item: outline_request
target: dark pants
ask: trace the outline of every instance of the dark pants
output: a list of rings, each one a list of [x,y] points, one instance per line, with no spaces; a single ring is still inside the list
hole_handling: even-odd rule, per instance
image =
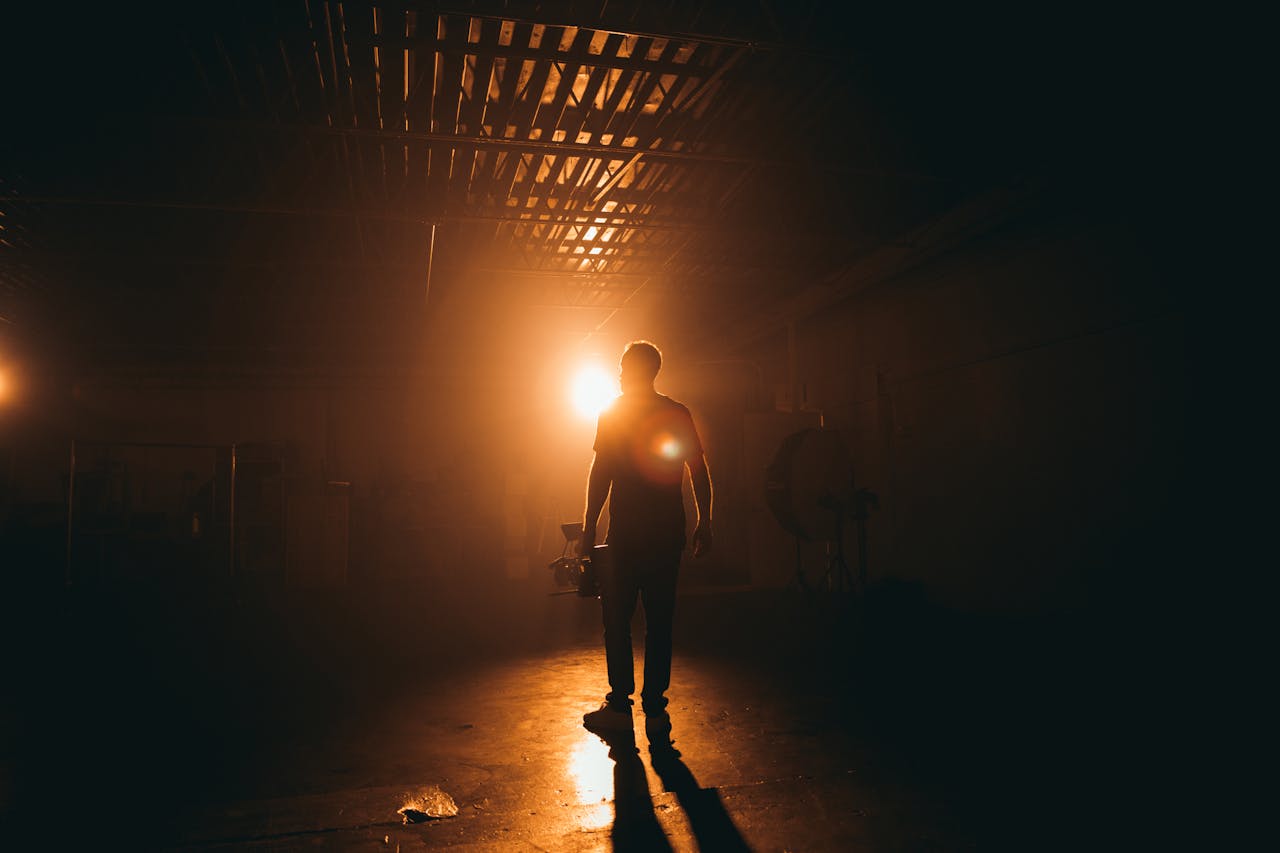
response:
[[[645,616],[645,645],[642,705],[647,714],[661,712],[667,705],[666,691],[670,684],[673,618],[677,577],[681,553],[678,548],[646,553],[610,545],[608,564],[601,573],[601,595],[608,676],[610,691],[605,700],[614,707],[625,708],[632,704],[631,696],[635,691],[631,622],[638,598],[642,600]]]

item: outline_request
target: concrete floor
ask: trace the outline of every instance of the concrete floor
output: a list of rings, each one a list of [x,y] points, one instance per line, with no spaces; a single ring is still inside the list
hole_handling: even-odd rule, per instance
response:
[[[189,849],[216,849],[226,844],[281,849],[315,845],[340,849],[380,849],[386,843],[404,850],[457,846],[462,849],[622,850],[853,849],[908,829],[901,846],[918,850],[955,837],[935,807],[885,778],[830,717],[831,709],[776,693],[761,696],[759,681],[698,659],[683,660],[672,690],[672,735],[678,755],[652,757],[642,715],[632,738],[612,738],[612,746],[580,726],[582,712],[599,701],[601,664],[596,648],[579,644],[560,651],[487,665],[442,684],[420,684],[368,718],[341,724],[326,735],[322,752],[309,742],[277,743],[266,775],[295,795],[221,804],[196,811],[182,840]],[[409,794],[434,784],[451,796],[461,811],[456,818],[403,827],[396,812]]]
[[[873,850],[1042,849],[1065,845],[1081,825],[1066,797],[1078,788],[1088,718],[1068,645],[1040,642],[1033,653],[1010,651],[1007,625],[950,621],[907,596],[884,595],[864,603],[802,593],[691,590],[679,600],[671,711],[673,749],[653,751],[639,712],[634,739],[606,742],[581,727],[581,713],[597,706],[605,689],[596,604],[572,596],[553,598],[537,578],[491,590],[444,584],[320,593],[171,590],[78,592],[39,600],[8,623],[18,628],[6,640],[17,685],[4,704],[3,782],[5,830],[44,848],[335,850]],[[405,825],[396,809],[433,785],[451,797],[460,811],[453,817]]]

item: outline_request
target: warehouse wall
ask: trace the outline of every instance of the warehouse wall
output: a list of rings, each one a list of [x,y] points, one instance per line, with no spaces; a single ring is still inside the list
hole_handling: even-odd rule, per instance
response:
[[[792,344],[781,326],[772,337],[735,354],[763,365],[766,386],[777,388],[779,408],[789,408],[787,365],[794,363],[802,408],[821,412],[828,427],[842,430],[851,449],[857,483],[878,493],[882,508],[870,519],[871,577],[916,582],[941,603],[975,609],[1078,607],[1122,598],[1163,574],[1178,545],[1171,537],[1171,502],[1183,471],[1183,327],[1171,270],[1159,268],[1145,230],[1121,213],[1104,214],[1054,197],[1032,205],[1004,223],[901,275],[892,276],[828,309],[796,319]]]
[[[283,476],[262,487],[275,495],[298,496],[297,507],[310,506],[331,480],[350,483],[351,578],[410,577],[455,571],[466,555],[471,564],[498,567],[504,563],[505,502],[509,469],[520,455],[528,456],[525,443],[512,439],[517,411],[494,403],[504,395],[503,382],[475,376],[294,378],[262,373],[208,381],[152,369],[131,375],[85,375],[77,379],[56,424],[37,423],[35,417],[7,438],[3,529],[24,539],[22,563],[51,578],[62,579],[70,439],[78,440],[81,474],[101,455],[96,448],[114,443],[238,445],[240,521],[245,523],[254,504],[248,458],[280,456]],[[140,510],[140,483],[156,494],[172,492],[191,466],[179,450],[118,448],[111,455],[133,488],[127,504]],[[244,555],[242,566],[280,563],[277,545],[267,557]],[[283,525],[283,510],[262,523]],[[240,550],[254,546],[242,536]],[[194,479],[207,480],[202,468]]]
[[[1044,196],[902,273],[827,285],[844,298],[803,313],[779,314],[747,342],[700,353],[674,346],[658,387],[689,404],[698,419],[717,484],[718,542],[711,560],[686,563],[689,582],[784,586],[794,577],[794,545],[763,506],[761,479],[782,435],[821,419],[846,436],[858,483],[881,498],[869,522],[870,578],[916,583],[940,602],[972,609],[1079,607],[1160,587],[1177,552],[1170,511],[1184,472],[1184,320],[1157,224],[1119,205],[1096,206],[1083,194]],[[562,544],[554,524],[578,517],[593,428],[562,413],[563,366],[552,365],[537,383],[510,368],[533,352],[516,346],[518,358],[455,375],[405,372],[396,378],[325,377],[292,384],[270,374],[215,383],[151,376],[124,380],[82,375],[60,387],[57,405],[42,400],[21,433],[7,432],[4,506],[7,528],[46,562],[60,559],[68,440],[206,443],[278,442],[287,445],[295,488],[316,490],[329,480],[350,481],[352,576],[376,577],[483,564],[496,575],[536,571]],[[811,578],[823,568],[822,545],[812,544],[801,554]],[[491,350],[492,336],[475,344]]]

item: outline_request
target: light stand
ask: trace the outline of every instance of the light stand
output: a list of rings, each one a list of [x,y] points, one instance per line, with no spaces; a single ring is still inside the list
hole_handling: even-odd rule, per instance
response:
[[[852,592],[856,589],[852,575],[844,554],[844,525],[845,507],[844,502],[830,495],[819,500],[819,505],[832,510],[836,516],[836,529],[834,538],[827,541],[827,555],[826,570],[820,585],[831,591],[844,592]]]
[[[810,588],[805,579],[803,572],[802,547],[802,540],[799,535],[795,535],[795,574],[792,580],[788,585],[787,589],[796,588],[804,592],[808,592]]]
[[[867,581],[868,548],[866,524],[871,509],[878,508],[878,496],[867,489],[851,490],[849,501],[830,492],[818,500],[819,505],[834,512],[836,516],[836,529],[834,538],[827,541],[827,564],[821,585],[830,590],[844,592],[865,592]],[[856,584],[845,557],[844,546],[844,522],[847,510],[851,505],[858,541],[858,576]]]

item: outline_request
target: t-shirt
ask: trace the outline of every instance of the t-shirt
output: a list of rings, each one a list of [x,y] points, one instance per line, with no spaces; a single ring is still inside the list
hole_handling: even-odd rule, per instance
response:
[[[685,515],[681,488],[686,460],[698,458],[704,452],[689,410],[682,404],[657,393],[631,394],[620,396],[599,418],[594,448],[600,464],[606,465],[611,475],[609,544],[630,547],[684,548],[685,540]]]

